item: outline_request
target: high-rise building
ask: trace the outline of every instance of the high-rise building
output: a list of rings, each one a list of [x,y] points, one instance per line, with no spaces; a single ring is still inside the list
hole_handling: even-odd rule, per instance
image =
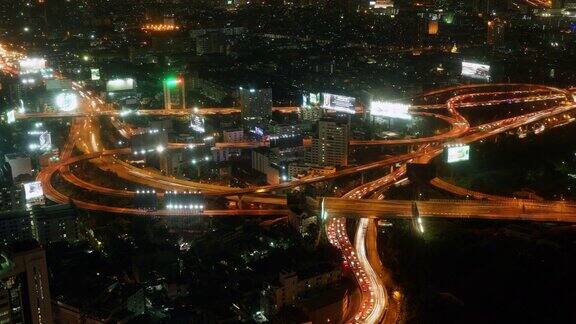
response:
[[[0,214],[0,244],[6,244],[14,242],[31,240],[35,239],[31,220],[29,216],[29,212],[23,209],[19,210],[14,210]]]
[[[317,135],[312,140],[312,146],[306,157],[306,162],[322,166],[346,166],[348,162],[349,127],[347,123],[333,120],[320,120],[318,123],[318,128]]]
[[[303,107],[299,108],[299,112],[301,120],[304,122],[315,122],[322,118],[324,111],[322,108],[318,107],[310,106],[312,107]]]
[[[0,323],[31,323],[36,324],[53,323],[51,301],[49,286],[49,280],[46,261],[45,252],[37,242],[31,241],[26,241],[10,245],[0,256]]]
[[[219,32],[211,32],[196,38],[196,54],[199,55],[222,54],[226,54],[229,46],[228,46],[226,38],[224,34]]]
[[[0,184],[0,211],[6,211],[25,208],[25,203],[24,190],[21,185],[13,185],[8,183]]]
[[[180,76],[178,77],[169,77],[163,81],[164,103],[164,109],[186,109],[186,92],[184,78]]]
[[[6,244],[14,242],[29,240],[35,240],[43,244],[64,241],[74,242],[78,240],[80,235],[80,228],[78,224],[78,216],[75,209],[71,205],[65,204],[60,205],[42,206],[34,206],[27,210],[24,209],[14,210],[0,214],[0,243]]]
[[[260,89],[240,87],[239,91],[241,111],[242,117],[244,121],[262,121],[266,120],[270,117],[272,110],[272,90],[269,88]]]
[[[80,228],[78,222],[78,216],[76,211],[70,204],[58,204],[60,205],[42,206],[35,206],[29,211],[31,218],[33,221],[33,229],[36,240],[43,244],[51,243],[61,241],[76,242],[80,237]]]

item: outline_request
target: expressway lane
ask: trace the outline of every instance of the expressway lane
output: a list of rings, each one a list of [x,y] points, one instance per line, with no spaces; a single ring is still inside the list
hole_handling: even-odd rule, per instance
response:
[[[572,223],[576,222],[576,204],[572,204],[561,201],[557,202],[533,202],[529,201],[507,202],[473,201],[467,200],[433,200],[429,201],[416,201],[420,217],[427,218],[481,219],[492,220],[525,221],[552,222],[563,222]],[[361,200],[327,197],[323,201],[325,213],[333,217],[374,218],[400,218],[411,219],[413,215],[412,206],[413,202],[409,201],[380,200],[366,199]]]
[[[187,117],[195,114],[204,116],[209,115],[215,115],[240,114],[240,108],[233,107],[211,108],[205,107],[207,108],[187,109],[143,109],[136,112],[133,114],[140,116],[160,116],[183,117]],[[16,119],[45,118],[59,118],[82,117],[115,116],[122,116],[126,113],[118,110],[103,110],[101,111],[84,111],[60,112],[20,113],[15,113]],[[298,111],[299,107],[289,106],[291,107],[273,107],[272,110],[282,113],[294,113]]]

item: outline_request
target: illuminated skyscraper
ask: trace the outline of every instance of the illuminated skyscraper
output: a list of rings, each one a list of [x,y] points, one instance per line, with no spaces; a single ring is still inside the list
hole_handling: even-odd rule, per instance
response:
[[[48,274],[45,253],[38,243],[31,241],[27,241],[11,245],[4,253],[0,254],[0,323],[31,323],[36,324],[53,323]]]
[[[349,127],[347,123],[343,123],[331,120],[320,120],[318,123],[318,130],[317,135],[312,140],[312,146],[306,157],[307,162],[322,166],[346,166],[348,163],[348,151]]]
[[[164,99],[164,105],[165,109],[173,109],[171,108],[180,109],[186,109],[186,94],[184,78],[180,76],[178,77],[169,77],[163,81]]]
[[[246,88],[240,87],[239,91],[241,111],[242,117],[244,121],[264,121],[270,117],[272,109],[272,91],[270,88],[262,89]]]

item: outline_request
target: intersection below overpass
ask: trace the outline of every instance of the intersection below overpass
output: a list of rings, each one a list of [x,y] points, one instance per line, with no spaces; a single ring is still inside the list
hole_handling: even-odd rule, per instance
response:
[[[553,202],[540,202],[521,200],[509,202],[485,201],[451,200],[410,201],[392,200],[358,200],[327,197],[323,199],[323,211],[330,217],[356,217],[379,218],[412,218],[416,217],[431,218],[476,219],[522,221],[563,222],[576,223],[576,205],[561,201]]]

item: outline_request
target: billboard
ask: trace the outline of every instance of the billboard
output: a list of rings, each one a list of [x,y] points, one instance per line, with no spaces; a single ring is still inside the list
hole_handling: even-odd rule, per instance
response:
[[[20,73],[21,74],[37,73],[39,72],[46,67],[46,60],[42,58],[27,58],[19,61]]]
[[[125,78],[123,79],[115,79],[107,81],[106,86],[107,93],[108,92],[122,91],[129,90],[133,90],[135,87],[135,83],[134,79],[130,78]]]
[[[47,131],[46,131],[39,135],[39,146],[41,150],[50,150],[52,147],[51,137],[51,133]]]
[[[75,109],[79,107],[79,101],[77,96],[75,93],[67,92],[62,92],[57,95],[55,99],[55,104],[57,108],[61,111],[66,111],[64,112],[76,110]]]
[[[14,123],[16,121],[15,110],[13,109],[8,111],[7,112],[6,114],[7,118],[6,120],[8,124]]]
[[[383,101],[372,101],[370,105],[370,115],[373,116],[383,117],[396,118],[410,120],[412,117],[409,112],[410,105],[400,103],[396,103]]]
[[[466,61],[462,61],[462,70],[461,75],[467,77],[471,78],[476,79],[490,80],[490,66],[488,65],[480,64]]]
[[[327,93],[322,93],[322,103],[321,107],[327,109],[351,114],[355,114],[355,109],[356,99],[352,97],[331,94]]]
[[[96,81],[100,80],[100,70],[96,68],[92,68],[90,69],[91,75],[91,79],[92,81]]]
[[[42,185],[40,181],[37,181],[33,182],[23,183],[25,193],[25,197],[26,201],[35,200],[39,198],[42,198],[44,194],[43,193]]]
[[[205,131],[205,119],[202,117],[195,115],[193,115],[191,119],[191,125],[190,127],[195,131],[199,133],[204,133]]]
[[[370,7],[377,9],[381,9],[392,8],[394,5],[394,1],[392,0],[370,0],[369,3]]]
[[[447,147],[447,163],[453,163],[463,161],[468,161],[469,159],[470,147],[469,145],[461,145],[457,146],[453,146]]]
[[[321,102],[321,95],[316,93],[311,93],[309,94],[304,94],[303,97],[303,102],[302,107],[318,106]]]
[[[309,103],[312,105],[316,105],[320,104],[320,94],[314,93],[310,93],[309,99]]]

